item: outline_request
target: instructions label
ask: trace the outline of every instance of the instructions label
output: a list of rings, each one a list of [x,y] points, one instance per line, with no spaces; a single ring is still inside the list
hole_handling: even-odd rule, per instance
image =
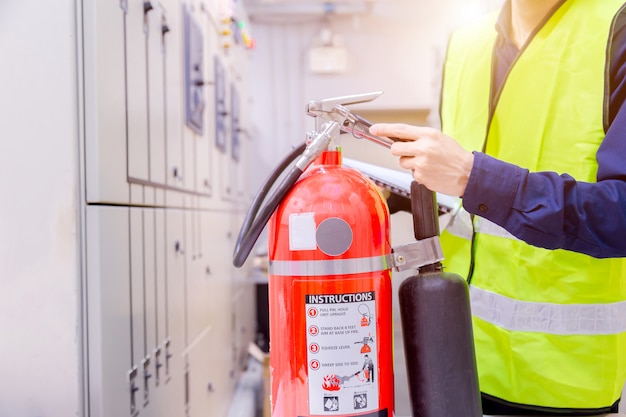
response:
[[[318,415],[333,415],[364,412],[378,409],[379,400],[376,315],[375,306],[375,291],[338,294],[315,294],[305,295],[309,403],[310,413]]]

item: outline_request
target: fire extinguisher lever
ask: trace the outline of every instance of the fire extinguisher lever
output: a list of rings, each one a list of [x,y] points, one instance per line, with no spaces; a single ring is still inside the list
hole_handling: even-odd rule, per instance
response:
[[[378,144],[389,148],[396,141],[401,139],[373,135],[369,132],[369,128],[373,123],[349,110],[346,106],[354,104],[368,102],[373,100],[380,96],[382,92],[367,93],[331,98],[308,102],[306,109],[306,114],[315,118],[321,121],[332,121],[338,123],[342,132],[352,134],[355,138],[360,139],[364,138]]]
[[[372,101],[384,93],[378,90],[377,92],[373,92],[344,96],[323,99],[309,102],[306,107],[306,113],[311,116],[318,117],[323,114],[332,112],[334,108],[338,105],[344,106]]]

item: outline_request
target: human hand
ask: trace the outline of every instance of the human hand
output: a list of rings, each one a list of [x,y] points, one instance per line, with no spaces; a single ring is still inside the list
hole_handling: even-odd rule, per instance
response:
[[[400,167],[411,170],[414,179],[432,191],[439,192],[453,196],[463,196],[473,165],[474,155],[463,148],[453,139],[436,129],[399,123],[376,123],[369,128],[371,134],[379,136],[394,137],[404,140],[395,142],[391,147],[391,153],[399,158]]]

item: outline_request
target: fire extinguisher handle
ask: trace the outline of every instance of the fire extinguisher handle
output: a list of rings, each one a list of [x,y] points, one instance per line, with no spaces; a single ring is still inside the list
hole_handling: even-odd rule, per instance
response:
[[[421,240],[439,235],[438,216],[438,210],[435,193],[431,191],[423,185],[415,181],[411,182],[411,208],[413,217],[414,229],[414,235],[417,240]]]

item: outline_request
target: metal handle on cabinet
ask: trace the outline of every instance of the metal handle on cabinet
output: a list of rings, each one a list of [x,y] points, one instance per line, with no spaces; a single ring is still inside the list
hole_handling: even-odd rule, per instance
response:
[[[175,241],[175,251],[180,254],[184,254],[185,252],[183,248],[182,247],[182,243],[181,245],[180,241]]]
[[[144,14],[146,14],[155,8],[154,7],[154,6],[150,0],[144,0],[143,4],[143,8]]]

